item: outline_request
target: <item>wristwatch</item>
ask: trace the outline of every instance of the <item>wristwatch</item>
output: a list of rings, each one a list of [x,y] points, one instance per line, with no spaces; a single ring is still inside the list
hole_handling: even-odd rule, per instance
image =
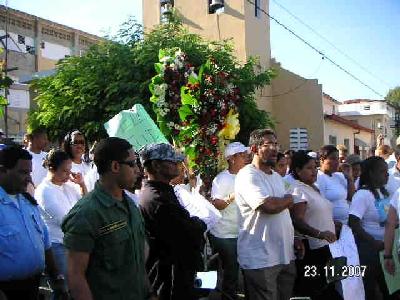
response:
[[[383,257],[385,260],[388,259],[393,259],[393,255],[391,254],[387,254],[389,255],[383,255]]]
[[[56,276],[56,280],[65,280],[65,278],[63,274],[59,274]]]

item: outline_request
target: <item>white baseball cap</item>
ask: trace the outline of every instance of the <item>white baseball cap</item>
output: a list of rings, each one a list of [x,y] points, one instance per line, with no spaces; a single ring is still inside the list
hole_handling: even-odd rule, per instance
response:
[[[231,143],[226,146],[224,156],[225,154],[225,158],[228,158],[233,155],[239,153],[247,152],[249,151],[249,147],[244,146],[242,143],[238,142],[234,142],[232,143]]]
[[[317,159],[317,153],[313,151],[311,151],[307,153],[307,155],[315,159]]]

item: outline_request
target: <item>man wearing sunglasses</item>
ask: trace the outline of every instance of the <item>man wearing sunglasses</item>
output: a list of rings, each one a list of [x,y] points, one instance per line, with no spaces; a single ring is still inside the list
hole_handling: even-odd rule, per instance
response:
[[[150,298],[145,270],[144,245],[144,223],[139,211],[133,201],[129,200],[123,189],[130,189],[134,184],[138,175],[138,169],[136,163],[137,158],[130,144],[125,140],[114,137],[101,140],[94,151],[94,161],[100,177],[93,191],[88,194],[75,205],[65,218],[62,227],[64,234],[64,244],[68,250],[68,270],[69,286],[74,300],[89,299],[103,300],[114,299],[146,299]]]
[[[169,182],[179,175],[178,163],[184,161],[184,156],[176,152],[171,145],[163,143],[146,145],[140,152],[140,157],[148,176],[148,181],[143,185],[140,196],[140,204],[146,227],[150,246],[150,254],[148,262],[149,269],[156,270],[156,276],[153,282],[153,289],[158,291],[160,299],[181,300],[179,299],[191,300],[196,298],[194,288],[195,271],[198,270],[203,242],[203,234],[207,227],[198,217],[190,217],[189,213],[181,206]]]

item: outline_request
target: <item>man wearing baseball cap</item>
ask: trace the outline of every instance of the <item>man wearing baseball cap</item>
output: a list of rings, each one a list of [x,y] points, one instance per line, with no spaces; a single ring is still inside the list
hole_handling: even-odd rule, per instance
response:
[[[158,292],[160,299],[169,299],[173,300],[184,299],[195,299],[194,286],[195,273],[201,266],[201,254],[203,243],[203,234],[207,227],[198,217],[190,217],[189,213],[181,206],[169,182],[179,175],[178,164],[184,161],[184,156],[176,152],[171,145],[163,143],[146,145],[140,152],[140,157],[148,176],[148,181],[143,185],[140,198],[140,204],[149,241],[150,251],[148,269],[156,269],[157,273],[153,281],[153,289]]]
[[[238,142],[234,142],[227,145],[225,149],[225,157],[228,163],[228,169],[221,172],[215,177],[212,183],[211,194],[212,203],[220,212],[222,217],[217,224],[210,229],[210,242],[214,253],[218,253],[222,263],[223,272],[222,283],[222,288],[223,294],[221,297],[222,300],[229,299],[237,299],[237,295],[239,268],[237,260],[237,239],[239,232],[239,222],[238,207],[235,201],[234,193],[235,185],[235,178],[240,169],[244,167],[248,159],[248,154],[249,148]]]

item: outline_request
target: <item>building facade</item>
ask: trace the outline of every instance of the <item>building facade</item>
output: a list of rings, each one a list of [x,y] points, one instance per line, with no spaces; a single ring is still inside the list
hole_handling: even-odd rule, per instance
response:
[[[15,81],[15,85],[11,89],[16,89],[17,93],[10,91],[9,100],[7,125],[10,136],[20,140],[25,132],[27,113],[30,108],[30,101],[22,100],[21,97],[29,97],[29,93],[25,92],[17,92],[22,90],[28,90],[28,88],[18,83],[19,78],[28,76],[37,72],[53,70],[59,60],[72,55],[83,55],[90,46],[101,41],[101,38],[51,21],[0,5],[0,47],[8,50],[7,69],[9,69],[8,75]],[[0,60],[5,61],[5,50],[0,55]],[[0,128],[4,129],[4,120],[0,120]]]
[[[341,117],[356,123],[361,126],[374,130],[373,141],[372,145],[375,147],[375,142],[378,135],[382,134],[384,137],[384,143],[393,147],[396,139],[395,134],[395,108],[385,101],[383,100],[355,99],[344,101],[338,108],[338,112]]]
[[[324,116],[324,144],[336,145],[341,144],[345,145],[348,150],[349,154],[355,153],[360,155],[363,159],[368,156],[374,144],[375,131],[369,127],[365,127],[353,121],[346,119],[339,115],[340,108],[343,104],[325,93],[323,94]]]

